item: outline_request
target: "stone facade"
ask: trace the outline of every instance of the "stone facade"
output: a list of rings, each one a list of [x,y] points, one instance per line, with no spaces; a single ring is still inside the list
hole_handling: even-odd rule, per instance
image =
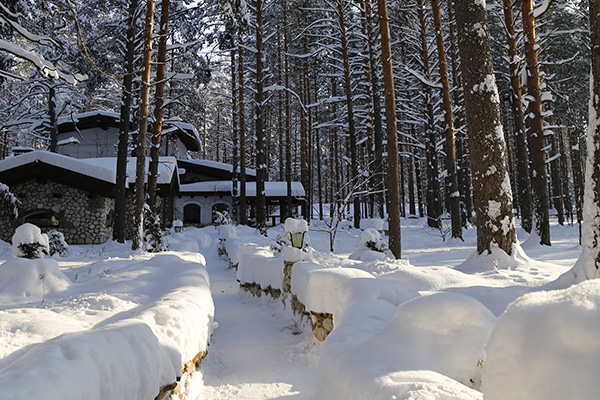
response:
[[[24,222],[29,217],[35,214],[44,214],[52,216],[55,222],[54,226],[40,227],[44,233],[54,228],[64,234],[66,242],[70,244],[94,244],[103,243],[111,238],[113,218],[114,199],[68,186],[44,179],[30,179],[26,181],[11,185],[10,190],[22,203],[19,209],[19,218],[15,221],[0,220],[0,239],[10,242],[15,228]]]

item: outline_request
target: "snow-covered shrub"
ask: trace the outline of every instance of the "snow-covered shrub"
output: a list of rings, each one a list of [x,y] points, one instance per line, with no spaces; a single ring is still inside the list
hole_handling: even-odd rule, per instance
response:
[[[381,235],[376,229],[372,228],[366,228],[361,234],[361,241],[365,248],[375,251],[383,252],[387,247],[384,241],[382,240]]]
[[[233,222],[227,211],[220,212],[218,211],[214,211],[215,213],[215,218],[214,225],[218,226],[225,225],[231,225]]]
[[[68,252],[68,245],[65,240],[63,233],[56,230],[51,230],[47,232],[49,248],[49,255],[51,256],[57,253],[60,257],[64,257]]]
[[[383,260],[387,257],[393,258],[393,257],[384,240],[382,240],[380,232],[373,228],[366,228],[361,234],[361,244],[357,250],[348,257],[351,259],[369,262],[379,260]]]
[[[152,211],[148,205],[144,203],[144,227],[146,246],[146,250],[150,252],[158,252],[167,251],[169,247],[169,243],[166,239],[165,234],[160,225],[160,218],[158,214]]]
[[[42,258],[49,253],[48,235],[42,233],[39,227],[29,223],[25,223],[17,228],[12,238],[12,255],[18,257],[32,259]]]
[[[18,215],[18,206],[20,205],[20,201],[11,193],[9,187],[2,183],[0,183],[0,217],[7,217],[10,219],[15,219]]]

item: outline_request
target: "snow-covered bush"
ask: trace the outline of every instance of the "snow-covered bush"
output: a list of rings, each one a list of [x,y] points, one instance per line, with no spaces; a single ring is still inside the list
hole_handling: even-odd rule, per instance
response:
[[[0,217],[7,217],[12,220],[18,216],[18,207],[20,203],[18,199],[11,193],[9,187],[2,183],[0,183]]]
[[[42,233],[39,227],[29,223],[25,223],[17,228],[12,238],[12,255],[18,257],[32,259],[42,258],[49,253],[48,235]]]
[[[215,218],[214,225],[218,226],[225,225],[231,225],[233,222],[227,211],[220,212],[218,211],[214,211],[215,213]]]
[[[56,230],[51,230],[47,232],[49,248],[49,255],[51,256],[57,253],[60,257],[64,257],[68,252],[68,245],[65,240],[63,233]]]
[[[160,218],[158,214],[152,211],[148,205],[144,203],[144,226],[146,246],[147,251],[156,253],[157,252],[167,251],[169,247],[169,243],[166,239],[165,234],[160,225]]]
[[[387,257],[393,258],[385,242],[381,237],[380,232],[374,228],[366,228],[361,234],[361,244],[357,250],[349,256],[350,259],[359,260],[367,262],[379,260],[383,260]]]
[[[382,240],[381,235],[376,229],[372,228],[366,228],[361,234],[361,241],[364,247],[374,251],[383,252],[387,247],[384,241]]]

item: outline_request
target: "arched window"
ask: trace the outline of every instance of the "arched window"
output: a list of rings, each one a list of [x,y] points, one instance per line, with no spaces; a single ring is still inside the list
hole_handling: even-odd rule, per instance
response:
[[[183,223],[186,225],[200,225],[201,221],[200,216],[201,215],[200,210],[200,206],[196,204],[186,204],[183,209]]]
[[[24,222],[34,224],[40,228],[55,227],[59,226],[59,218],[55,214],[50,211],[38,211],[32,213],[28,215],[24,218]]]
[[[223,218],[220,216],[225,216],[229,218],[231,217],[229,214],[229,206],[223,203],[219,203],[212,206],[212,221],[213,225],[219,218]]]

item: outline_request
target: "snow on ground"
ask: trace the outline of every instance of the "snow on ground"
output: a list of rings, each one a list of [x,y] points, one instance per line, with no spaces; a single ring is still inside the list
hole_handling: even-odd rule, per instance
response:
[[[68,257],[43,259],[56,262],[69,281],[64,289],[47,292],[39,275],[29,281],[30,295],[27,299],[7,292],[0,273],[0,399],[50,398],[154,398],[160,385],[172,382],[184,363],[205,347],[205,341],[215,328],[206,357],[188,384],[187,399],[376,399],[396,395],[398,399],[482,399],[477,384],[482,371],[482,390],[502,391],[506,369],[521,371],[512,378],[516,395],[496,398],[519,399],[518,390],[529,370],[539,371],[531,380],[549,381],[559,372],[566,381],[576,373],[593,383],[579,393],[572,387],[571,398],[586,399],[598,386],[581,365],[597,372],[600,351],[597,347],[597,301],[585,302],[577,287],[551,293],[539,291],[573,266],[579,254],[578,227],[552,225],[552,247],[541,247],[519,229],[520,248],[518,257],[476,257],[475,229],[464,231],[465,241],[443,240],[440,232],[426,227],[424,218],[402,220],[403,260],[357,254],[366,250],[359,231],[344,223],[335,240],[335,253],[329,253],[329,233],[322,231],[323,224],[311,224],[307,243],[314,248],[307,256],[304,280],[308,285],[313,269],[339,267],[359,269],[354,273],[316,273],[313,282],[338,286],[337,292],[323,296],[305,291],[315,304],[328,308],[339,293],[333,312],[335,329],[322,344],[313,338],[310,328],[279,301],[266,297],[257,298],[241,290],[228,260],[218,255],[219,234],[213,227],[187,229],[170,237],[172,251],[158,255],[131,253],[127,245],[71,246]],[[238,227],[225,247],[241,261],[247,255],[275,258],[270,247],[284,230],[282,225],[269,229],[269,239],[260,237],[253,228]],[[553,335],[571,338],[551,352],[556,339],[546,327],[548,314],[558,316],[552,326],[565,326]],[[250,270],[255,261],[242,263],[247,281],[275,279]],[[590,298],[600,298],[600,285],[589,284],[581,289]],[[0,263],[11,258],[10,245],[0,242]],[[508,362],[492,360],[504,354],[528,354]],[[527,338],[534,334],[539,340],[511,340],[512,335]],[[568,369],[559,365],[571,353]],[[482,353],[489,336],[489,354]],[[577,360],[587,353],[584,365]],[[544,399],[563,399],[562,394]],[[210,277],[210,299],[207,272]]]
[[[27,259],[12,257],[9,244],[2,244],[0,255],[5,260],[0,266],[0,399],[147,399],[156,397],[161,386],[171,384],[181,375],[183,366],[205,350],[212,328],[214,311],[204,257],[196,252],[183,251],[185,247],[199,247],[199,242],[208,242],[201,233],[194,246],[173,242],[180,251],[157,254],[131,254],[129,245],[120,245],[110,242],[100,246],[72,246],[66,258]]]
[[[309,351],[313,342],[309,332],[303,332],[296,319],[292,318],[283,310],[281,301],[266,297],[256,298],[246,292],[242,292],[235,278],[235,270],[229,267],[229,262],[224,258],[218,257],[215,249],[206,253],[208,269],[211,279],[211,288],[215,305],[215,319],[218,324],[209,347],[209,354],[202,364],[201,373],[195,376],[196,385],[189,394],[189,399],[313,399],[315,378],[314,361]]]

